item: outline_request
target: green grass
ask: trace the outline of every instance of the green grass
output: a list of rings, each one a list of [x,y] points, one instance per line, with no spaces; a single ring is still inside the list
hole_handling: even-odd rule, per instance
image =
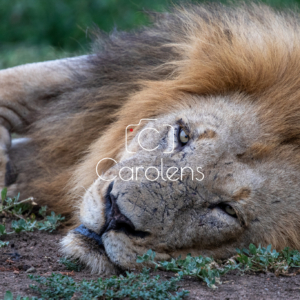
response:
[[[299,251],[291,249],[287,247],[283,251],[277,252],[274,248],[273,251],[271,245],[265,248],[260,246],[256,248],[253,244],[250,244],[249,249],[236,250],[238,254],[236,259],[243,267],[242,271],[265,272],[272,272],[278,275],[283,274],[287,274],[290,268],[292,267],[296,268],[300,267],[300,255]]]
[[[200,256],[196,257],[189,255],[184,259],[179,258],[177,259],[173,259],[170,261],[155,262],[155,253],[150,249],[147,253],[142,256],[139,256],[137,260],[138,263],[151,262],[155,269],[160,269],[160,270],[176,272],[181,279],[184,276],[192,276],[197,278],[206,283],[208,287],[215,289],[218,286],[216,285],[221,283],[220,277],[230,271],[238,268],[238,266],[233,260],[223,265],[217,264],[213,258]]]
[[[98,27],[102,30],[108,32],[112,31],[114,27],[124,30],[128,30],[147,23],[147,18],[143,12],[149,10],[161,11],[164,7],[173,2],[178,1],[158,0],[135,0],[131,1],[123,0],[87,0],[83,1],[69,0],[54,0],[48,1],[24,0],[0,0],[0,39],[3,44],[22,43],[33,45],[47,44],[58,48],[75,51],[86,46],[89,42],[88,36],[94,26]]]
[[[17,296],[15,299],[16,300],[38,300],[38,298],[36,297],[25,297]],[[4,297],[4,300],[14,300],[14,299],[12,292],[8,291],[7,291]]]
[[[23,0],[0,0],[0,69],[3,69],[27,63],[51,60],[85,54],[90,51],[91,38],[93,30],[97,27],[106,32],[109,32],[116,28],[120,30],[129,30],[149,23],[148,18],[144,12],[149,10],[154,11],[162,11],[170,2],[167,0],[156,0],[152,1],[142,0],[131,1],[123,0],[88,0],[84,1],[66,0],[39,1],[33,0],[21,1]]]
[[[172,1],[164,0],[136,0],[132,1],[124,0],[87,0],[83,1],[69,0],[54,0],[48,1],[24,0],[0,0],[0,69],[2,69],[26,63],[42,61],[78,55],[89,52],[92,33],[96,27],[105,32],[110,32],[116,28],[120,30],[129,30],[149,23],[148,18],[144,12],[147,11],[161,11]]]
[[[35,219],[38,217],[32,212],[33,207],[37,205],[32,198],[30,198],[20,201],[20,194],[12,198],[7,196],[7,188],[3,188],[1,192],[0,211],[0,215],[3,215],[11,217],[14,219],[11,223],[11,231],[8,232],[5,224],[0,224],[0,238],[11,234],[18,233],[25,231],[29,231],[40,230],[52,232],[58,227],[65,218],[60,215],[56,215],[53,211],[47,216],[47,207],[45,206],[40,208],[38,212],[38,216],[40,220]],[[7,246],[9,242],[0,240],[0,248]]]
[[[50,277],[46,278],[39,276],[30,275],[30,278],[38,283],[38,285],[31,285],[32,289],[39,293],[42,298],[47,299],[71,299],[75,294],[80,299],[85,300],[102,298],[100,299],[123,299],[127,297],[131,299],[147,299],[151,300],[162,299],[169,299],[176,300],[183,299],[188,293],[186,290],[178,291],[179,286],[178,285],[179,278],[174,277],[169,280],[161,280],[159,276],[150,276],[150,269],[144,268],[141,273],[137,274],[126,272],[126,276],[113,276],[107,279],[101,279],[88,281],[84,280],[78,283],[77,283],[70,277],[59,274],[52,274]]]
[[[216,289],[218,284],[221,284],[221,276],[233,270],[237,270],[242,273],[247,272],[272,272],[277,275],[289,273],[290,268],[300,268],[300,252],[286,248],[281,253],[273,249],[270,245],[266,248],[260,246],[256,248],[252,243],[248,249],[237,250],[237,255],[229,260],[221,263],[215,261],[211,258],[202,256],[192,257],[189,255],[184,259],[180,258],[169,261],[155,262],[155,253],[151,249],[145,254],[137,259],[137,263],[152,263],[154,270],[158,270],[169,271],[175,273],[169,280],[163,280],[157,275],[152,275],[149,268],[144,267],[141,273],[137,274],[126,271],[126,275],[115,276],[105,279],[100,278],[97,280],[75,282],[71,277],[53,273],[47,278],[40,276],[29,275],[29,278],[37,283],[30,286],[35,292],[39,294],[39,298],[16,298],[20,299],[71,299],[75,296],[79,299],[112,299],[123,299],[128,296],[131,299],[183,299],[188,295],[189,291],[180,289],[180,281],[187,276],[193,276],[206,283],[208,287]],[[12,296],[11,292],[7,291],[7,297]]]

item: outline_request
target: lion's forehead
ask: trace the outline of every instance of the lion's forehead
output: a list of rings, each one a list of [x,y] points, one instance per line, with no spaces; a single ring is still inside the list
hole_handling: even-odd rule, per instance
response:
[[[179,120],[188,128],[190,136],[193,141],[192,147],[187,147],[181,152],[188,153],[195,153],[203,159],[203,155],[209,159],[212,155],[216,158],[226,153],[235,155],[244,152],[254,144],[261,139],[264,133],[260,124],[255,108],[248,101],[240,101],[240,95],[225,96],[223,97],[208,97],[194,96],[184,98],[177,108],[175,107],[169,113],[155,117],[151,119],[143,119],[134,130],[134,135],[126,140],[127,146],[120,155],[120,161],[124,161],[132,157],[139,156],[145,160],[147,155],[152,159],[160,152],[170,156],[174,155],[174,144],[176,140],[179,128],[178,123]]]

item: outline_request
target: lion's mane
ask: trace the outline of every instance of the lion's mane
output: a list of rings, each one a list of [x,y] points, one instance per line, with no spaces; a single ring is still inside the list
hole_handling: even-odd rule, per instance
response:
[[[97,177],[95,167],[101,157],[117,158],[124,146],[124,130],[126,126],[144,118],[148,118],[166,113],[180,101],[180,96],[185,93],[201,95],[223,95],[237,92],[251,96],[251,101],[256,104],[257,113],[268,133],[263,144],[255,145],[250,154],[259,158],[265,155],[280,144],[292,144],[295,149],[300,145],[300,75],[300,23],[299,16],[293,12],[279,13],[263,5],[242,5],[238,8],[225,7],[221,5],[192,6],[186,7],[176,7],[170,13],[152,14],[153,25],[130,33],[114,32],[109,35],[98,32],[94,44],[93,52],[88,61],[88,71],[84,74],[73,72],[75,83],[57,90],[57,94],[48,96],[59,100],[47,103],[47,109],[42,111],[30,129],[32,142],[29,146],[37,154],[28,156],[27,168],[33,176],[26,189],[28,194],[33,194],[53,209],[62,213],[71,213],[85,191]],[[286,159],[299,166],[300,154]],[[103,165],[102,172],[111,166]]]

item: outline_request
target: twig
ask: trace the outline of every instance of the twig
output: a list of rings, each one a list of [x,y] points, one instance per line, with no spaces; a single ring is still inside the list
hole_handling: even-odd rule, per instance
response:
[[[26,199],[18,202],[14,202],[14,203],[8,206],[6,206],[2,205],[2,207],[1,211],[5,213],[7,213],[16,217],[20,219],[22,219],[26,220],[26,218],[21,215],[19,215],[9,210],[10,209],[20,204],[26,203],[27,202],[31,202],[32,205],[36,205],[36,204],[33,197],[30,197]]]
[[[17,205],[31,201],[32,202],[34,202],[31,204],[35,205],[34,198],[32,197],[30,197],[26,199],[19,202],[16,202],[9,206],[5,207],[3,205],[3,211],[4,209],[7,210]]]

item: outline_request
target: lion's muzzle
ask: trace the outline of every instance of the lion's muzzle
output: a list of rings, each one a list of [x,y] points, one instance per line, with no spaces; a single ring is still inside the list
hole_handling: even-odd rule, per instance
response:
[[[130,219],[120,212],[119,205],[118,207],[117,200],[118,196],[112,195],[112,190],[114,182],[109,185],[105,198],[105,205],[106,207],[105,212],[106,218],[106,222],[104,226],[101,231],[100,236],[107,232],[111,230],[119,231],[123,232],[128,235],[137,236],[142,238],[150,234],[142,231],[136,231],[134,225]]]
[[[96,241],[98,245],[103,246],[102,237],[104,234],[112,230],[115,231],[122,232],[127,235],[143,238],[149,235],[149,233],[135,230],[135,227],[131,220],[123,214],[120,211],[117,201],[118,196],[113,195],[112,191],[114,183],[115,182],[111,182],[106,192],[105,199],[105,222],[99,232],[96,232],[90,229],[83,224],[82,224],[74,230],[75,232],[85,236]]]

